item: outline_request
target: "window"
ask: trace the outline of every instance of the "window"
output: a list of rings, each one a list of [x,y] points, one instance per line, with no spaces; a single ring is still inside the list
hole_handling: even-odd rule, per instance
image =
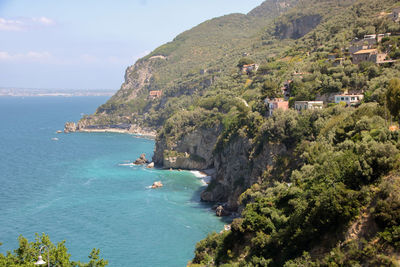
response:
[[[345,100],[344,97],[341,97],[341,100],[344,101]]]
[[[351,97],[351,101],[355,101],[355,97]]]

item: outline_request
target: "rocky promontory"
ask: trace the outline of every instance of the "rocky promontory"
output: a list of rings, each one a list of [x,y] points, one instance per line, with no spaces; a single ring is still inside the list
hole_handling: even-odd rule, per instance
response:
[[[110,124],[102,125],[100,124],[98,125],[86,123],[88,122],[84,120],[82,120],[77,123],[71,122],[65,123],[64,130],[65,133],[80,132],[101,132],[122,133],[131,134],[143,136],[153,138],[157,135],[155,130],[147,127],[142,127],[136,124]]]

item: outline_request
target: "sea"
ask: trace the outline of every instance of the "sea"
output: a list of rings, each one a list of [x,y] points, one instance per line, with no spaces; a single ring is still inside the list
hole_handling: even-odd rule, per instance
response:
[[[54,244],[64,240],[73,261],[89,262],[88,256],[93,248],[99,248],[103,258],[109,261],[109,266],[185,266],[193,257],[196,243],[214,231],[218,232],[222,230],[225,222],[216,217],[210,206],[200,201],[200,194],[205,185],[200,178],[188,171],[173,171],[147,168],[130,164],[143,153],[151,160],[154,147],[154,140],[126,134],[110,133],[83,133],[57,134],[56,130],[63,130],[65,121],[77,121],[85,114],[92,114],[99,105],[106,102],[107,97],[0,97],[0,243],[0,254],[18,249],[18,236],[22,235],[30,241],[34,241],[35,233],[47,233]],[[148,188],[156,181],[161,181],[165,187],[157,189]]]

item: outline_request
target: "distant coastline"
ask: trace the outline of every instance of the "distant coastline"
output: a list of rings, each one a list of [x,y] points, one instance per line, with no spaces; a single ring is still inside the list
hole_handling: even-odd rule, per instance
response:
[[[89,96],[112,96],[118,90],[104,89],[95,89],[91,90],[87,89],[47,89],[13,88],[0,88],[0,97],[66,97]]]

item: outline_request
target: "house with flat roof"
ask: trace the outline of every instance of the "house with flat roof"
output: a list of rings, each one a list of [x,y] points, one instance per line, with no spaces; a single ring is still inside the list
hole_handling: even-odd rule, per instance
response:
[[[353,64],[358,64],[364,61],[369,61],[378,64],[384,62],[387,56],[387,54],[385,53],[379,53],[377,49],[364,49],[366,50],[361,50],[357,52],[353,53]]]
[[[268,115],[271,116],[273,115],[274,111],[278,110],[276,109],[288,110],[289,108],[289,102],[284,100],[285,99],[281,98],[267,99],[269,98],[265,99],[265,103],[268,109]]]
[[[335,95],[335,103],[345,102],[347,106],[353,106],[359,104],[364,97],[365,96],[361,94],[357,95],[350,95],[343,94],[339,95]]]
[[[310,109],[308,110],[322,109],[323,107],[323,101],[295,101],[295,105],[294,106],[295,110],[299,111],[306,110]]]

